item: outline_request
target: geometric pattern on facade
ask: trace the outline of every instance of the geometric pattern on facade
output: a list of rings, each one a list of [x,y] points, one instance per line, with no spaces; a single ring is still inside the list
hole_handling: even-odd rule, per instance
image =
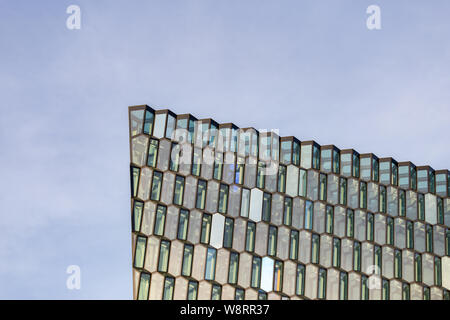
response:
[[[154,110],[147,105],[129,107],[133,291],[134,299],[249,300],[266,299],[399,300],[450,300],[450,174],[448,170],[435,170],[428,166],[416,166],[410,162],[398,162],[391,158],[379,158],[373,154],[360,154],[353,149],[340,150],[333,145],[320,146],[314,141],[300,141],[294,137],[279,137],[276,132],[259,132],[252,128],[241,129],[231,123],[219,124],[211,119],[199,120],[189,114],[177,115],[168,110]]]

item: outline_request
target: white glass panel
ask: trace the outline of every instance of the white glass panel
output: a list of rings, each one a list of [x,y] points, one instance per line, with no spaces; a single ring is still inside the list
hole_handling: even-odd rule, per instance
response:
[[[263,191],[262,191],[258,189],[252,189],[251,192],[249,216],[250,219],[256,222],[262,221],[261,220],[262,211],[263,197]]]
[[[167,114],[156,114],[155,121],[155,126],[153,134],[155,137],[160,138],[164,137],[165,130],[165,126],[166,118]]]
[[[273,259],[268,257],[264,257],[262,260],[261,282],[261,287],[264,291],[268,292],[272,291],[274,273],[273,275],[274,269],[274,261]]]
[[[225,217],[223,215],[219,214],[214,214],[212,218],[212,223],[210,241],[210,245],[216,248],[221,248],[223,244],[223,240],[224,226]]]

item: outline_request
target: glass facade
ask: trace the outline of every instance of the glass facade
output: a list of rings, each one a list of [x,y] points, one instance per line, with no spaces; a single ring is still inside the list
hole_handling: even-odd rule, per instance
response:
[[[293,137],[279,137],[272,132],[262,134],[253,129],[240,129],[231,124],[219,125],[210,119],[198,120],[190,115],[177,115],[167,110],[156,111],[147,106],[130,107],[130,152],[131,215],[133,248],[134,298],[139,300],[156,299],[262,299],[324,299],[347,300],[356,299],[449,300],[448,271],[450,267],[450,175],[448,170],[435,170],[428,166],[416,166],[410,162],[398,162],[391,158],[379,158],[372,154],[360,154],[353,149],[341,150],[332,145],[322,146],[313,141],[302,142]],[[372,275],[379,274],[380,286],[378,291],[371,289]]]

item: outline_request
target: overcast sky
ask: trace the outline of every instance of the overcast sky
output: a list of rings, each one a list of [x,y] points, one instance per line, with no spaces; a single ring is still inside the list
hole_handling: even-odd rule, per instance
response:
[[[220,122],[232,122],[241,127],[280,129],[280,134],[356,150],[440,169],[450,168],[450,76],[450,2],[446,0],[370,0],[312,1],[218,0],[36,1],[0,0],[0,250],[0,298],[53,299],[132,299],[128,123],[127,106],[141,104],[170,109],[176,113],[190,113],[199,118],[211,117]],[[81,30],[68,30],[66,8],[73,3],[81,7]],[[371,3],[381,7],[381,30],[368,30],[366,9]],[[70,264],[81,267],[81,290],[68,290],[66,269]]]

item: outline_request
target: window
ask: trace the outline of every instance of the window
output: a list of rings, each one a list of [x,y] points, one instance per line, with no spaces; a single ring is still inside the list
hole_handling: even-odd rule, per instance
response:
[[[339,174],[340,170],[340,155],[338,151],[337,150],[333,150],[333,172],[337,174]]]
[[[313,168],[319,170],[320,168],[320,149],[317,145],[313,145],[313,162],[312,164]]]
[[[367,231],[366,229],[367,236],[367,240],[370,241],[374,241],[374,217],[372,213],[367,213]]]
[[[223,247],[227,248],[231,248],[232,246],[233,238],[234,224],[234,220],[231,218],[227,218],[229,217],[225,218],[224,235],[223,243]]]
[[[353,269],[356,271],[361,271],[361,243],[357,241],[354,242],[353,253]]]
[[[193,255],[194,249],[193,245],[187,244],[186,245],[185,243],[183,252],[182,269],[182,275],[185,276],[191,276],[192,268]]]
[[[187,238],[188,227],[189,217],[189,211],[184,209],[180,209],[178,224],[177,238],[181,240],[186,240]]]
[[[289,258],[293,260],[297,260],[298,258],[298,252],[299,236],[299,232],[296,230],[291,230],[290,235],[290,249]]]
[[[131,193],[132,197],[136,197],[137,196],[139,181],[140,173],[140,169],[135,167],[131,167],[130,169],[131,181]]]
[[[330,234],[333,234],[334,226],[334,207],[329,205],[327,205],[326,208],[326,232]]]
[[[353,168],[352,173],[353,177],[359,178],[359,167],[360,163],[359,160],[359,156],[358,154],[354,152],[352,157],[353,163]]]
[[[341,153],[341,174],[348,177],[349,176],[351,175],[352,171],[351,169],[352,165],[352,157],[351,153]]]
[[[426,227],[426,251],[432,253],[433,251],[433,228],[431,225],[427,224]]]
[[[297,166],[300,165],[300,144],[298,142],[294,141],[293,144],[293,164]]]
[[[369,300],[369,290],[368,277],[363,275],[362,274],[361,283],[361,300]]]
[[[312,263],[314,263],[318,264],[319,262],[320,243],[320,239],[319,235],[315,234],[313,234],[312,237],[312,250],[311,259]]]
[[[274,291],[278,292],[282,291],[283,273],[283,262],[281,261],[276,260],[274,266],[274,270],[273,289]]]
[[[392,162],[391,165],[391,184],[395,186],[397,185],[398,181],[398,167],[396,163]]]
[[[340,286],[339,299],[342,300],[347,300],[348,298],[348,274],[345,272],[341,272],[340,275]]]
[[[158,271],[161,272],[167,272],[168,268],[169,257],[170,251],[170,242],[165,240],[162,240],[160,244],[159,260],[158,265]]]
[[[401,279],[402,277],[402,250],[396,249],[395,248],[394,259],[394,277],[398,279]]]
[[[406,245],[408,249],[413,249],[414,247],[414,227],[413,222],[409,221],[407,221],[406,238]]]
[[[435,193],[435,175],[434,171],[430,171],[429,174],[429,192],[434,193]]]
[[[283,223],[288,226],[290,226],[292,223],[292,202],[293,202],[292,198],[288,197],[285,197],[284,200],[284,208]]]
[[[154,113],[151,111],[147,110],[145,111],[144,128],[144,133],[147,134],[152,134],[153,124],[154,117]]]
[[[424,287],[423,290],[423,300],[431,300],[431,296],[430,289],[429,287]]]
[[[245,162],[244,158],[238,157],[236,161],[237,161],[236,166],[235,179],[235,183],[238,184],[243,184],[244,180],[244,174]]]
[[[244,295],[244,290],[240,288],[236,288],[235,293],[235,300],[244,300],[244,299],[245,293]]]
[[[138,235],[136,242],[134,265],[135,268],[143,268],[144,266],[145,257],[147,241],[147,237],[139,236]]]
[[[379,207],[380,212],[386,213],[386,202],[387,204],[386,197],[386,187],[380,185],[379,196]]]
[[[173,130],[175,127],[175,117],[170,114],[168,114],[167,121],[166,135],[165,136],[166,138],[171,139],[172,137]]]
[[[159,141],[156,139],[150,139],[148,155],[147,162],[147,166],[156,168],[158,149]]]
[[[238,273],[239,265],[239,254],[235,252],[231,252],[230,255],[229,266],[228,279],[228,283],[232,284],[236,284],[237,282]]]
[[[314,209],[313,204],[311,201],[307,200],[306,202],[305,200],[305,221],[304,226],[305,224],[305,229],[307,229],[311,230],[313,225],[313,213]]]
[[[353,238],[354,236],[354,211],[350,209],[347,209],[346,222],[346,236],[350,238]]]
[[[154,232],[155,235],[161,236],[164,234],[165,224],[166,213],[167,209],[165,206],[159,205],[157,207],[155,219]]]
[[[390,300],[390,289],[389,280],[385,279],[383,279],[382,282],[382,300]]]
[[[139,288],[138,293],[138,300],[148,300],[150,284],[151,275],[148,273],[144,273],[144,272],[140,274]]]
[[[261,161],[258,162],[257,171],[257,181],[256,186],[261,189],[264,189],[265,185],[265,163]]]
[[[171,300],[173,299],[173,295],[175,279],[173,277],[169,277],[167,276],[164,281],[163,296],[163,300]]]
[[[255,242],[256,224],[253,222],[249,221],[247,222],[246,241],[246,251],[253,252],[254,250]]]
[[[437,256],[435,256],[434,259],[434,284],[437,286],[442,286],[442,271],[441,258]]]
[[[213,175],[214,179],[219,180],[223,179],[222,178],[223,170],[223,154],[218,152],[217,151],[215,155],[214,170]]]
[[[360,175],[361,179],[368,180],[372,179],[371,178],[371,158],[370,156],[368,157],[361,157],[360,162]]]
[[[449,256],[450,254],[450,229],[447,229],[446,232],[446,255]]]
[[[281,157],[280,161],[285,164],[290,164],[291,162],[291,155],[292,141],[282,141],[281,144]]]
[[[152,184],[151,193],[151,200],[158,201],[160,200],[160,196],[162,183],[162,178],[163,174],[162,173],[158,171],[154,171],[153,174]]]
[[[322,163],[321,170],[326,172],[330,172],[332,168],[331,169],[332,165],[331,160],[332,149],[322,149],[321,152],[321,159]]]
[[[210,130],[209,135],[210,133],[209,145],[212,147],[214,147],[216,143],[217,129],[217,124],[211,122]]]
[[[143,202],[135,200],[133,206],[133,231],[135,232],[139,232],[141,228],[142,212],[143,212],[144,204]]]
[[[296,276],[296,294],[302,296],[304,295],[305,291],[305,267],[303,264],[299,264],[297,265]]]
[[[360,208],[367,208],[367,183],[365,182],[360,182]]]
[[[209,214],[204,213],[203,216],[202,220],[201,235],[201,240],[200,242],[204,244],[209,244],[210,239],[211,225],[212,220],[212,216]]]
[[[269,193],[264,193],[263,198],[262,216],[262,220],[268,222],[270,222],[271,218],[271,194]]]
[[[142,127],[144,115],[144,109],[139,109],[141,110],[134,110],[130,111],[130,118],[131,132],[131,136],[133,136],[141,133],[142,131]]]
[[[277,243],[277,228],[274,226],[269,226],[268,242],[267,253],[270,256],[274,256],[276,255]]]
[[[394,245],[394,222],[393,218],[389,217],[387,217],[387,219],[386,240],[387,244],[392,245]]]
[[[218,212],[223,213],[225,214],[227,211],[228,199],[228,195],[229,189],[228,185],[224,184],[220,184],[219,193],[219,199]]]
[[[187,300],[197,300],[198,292],[198,282],[190,280],[188,284],[188,291]]]
[[[319,200],[326,201],[327,197],[327,175],[323,174],[320,174],[320,179],[319,177],[320,183]]]
[[[379,178],[379,164],[378,159],[374,158],[372,158],[372,177],[373,181],[378,182]]]
[[[243,188],[242,191],[241,206],[240,211],[240,215],[244,217],[248,217],[249,213],[250,201],[250,190],[248,189]]]
[[[347,203],[347,180],[348,179],[340,177],[339,190],[339,204],[344,205],[348,204]]]
[[[207,182],[203,180],[198,180],[197,190],[196,203],[196,208],[202,210],[204,210],[205,206],[206,198]]]
[[[318,298],[321,299],[325,299],[326,297],[326,290],[327,282],[326,284],[327,277],[327,273],[326,269],[321,268],[319,269],[318,284]]]
[[[339,238],[333,238],[333,266],[339,268],[340,268],[341,252],[341,242]]]
[[[399,192],[399,215],[403,217],[406,216],[406,195],[405,191],[400,189]]]
[[[410,285],[407,283],[403,283],[402,286],[402,300],[410,300]]]
[[[307,171],[303,169],[300,169],[299,172],[299,195],[303,197],[306,197],[307,189]]]
[[[450,292],[448,290],[444,289],[443,292],[443,300],[447,300],[446,301],[450,300]]]
[[[374,264],[380,269],[378,270],[382,270],[382,251],[381,247],[376,245],[374,248]]]
[[[422,194],[418,194],[418,219],[423,221],[424,219],[425,221],[425,202],[424,195]]]
[[[418,282],[422,282],[422,258],[421,254],[417,253],[415,253],[414,261],[415,277],[415,281]]]
[[[261,273],[261,258],[256,256],[254,256],[252,262],[251,284],[251,287],[255,288],[259,288],[260,287]]]
[[[185,178],[177,175],[175,181],[175,189],[174,194],[173,203],[177,205],[181,205],[183,204],[183,200],[184,188]]]
[[[200,174],[201,165],[202,157],[202,149],[200,148],[194,148],[193,153],[192,165],[191,170],[192,175],[197,176],[201,175]]]
[[[417,186],[417,171],[415,167],[411,166],[410,169],[411,186],[412,189],[415,190],[416,190]]]
[[[438,223],[442,225],[444,225],[444,210],[443,199],[438,197],[437,200],[437,213]]]
[[[214,284],[213,283],[211,294],[211,300],[220,300],[221,298],[221,293],[222,289],[220,285]]]
[[[173,142],[172,141],[171,148],[171,154],[169,164],[169,169],[172,171],[177,172],[179,168],[179,164],[181,148],[177,143]]]
[[[306,169],[310,169],[311,168],[312,158],[311,160],[312,152],[312,145],[301,145],[301,161],[300,166]]]
[[[380,183],[387,185],[390,184],[390,161],[384,161],[382,160],[379,165],[380,171]]]
[[[259,290],[258,293],[258,300],[267,300],[267,293],[262,290]]]
[[[215,276],[216,260],[216,255],[217,253],[216,249],[212,248],[208,248],[207,251],[205,269],[205,280],[214,280]]]
[[[398,168],[398,175],[399,173],[398,184],[399,186],[405,189],[409,189],[410,188],[409,165],[400,165]]]
[[[286,166],[283,165],[279,165],[278,174],[278,192],[285,193],[286,189]]]

